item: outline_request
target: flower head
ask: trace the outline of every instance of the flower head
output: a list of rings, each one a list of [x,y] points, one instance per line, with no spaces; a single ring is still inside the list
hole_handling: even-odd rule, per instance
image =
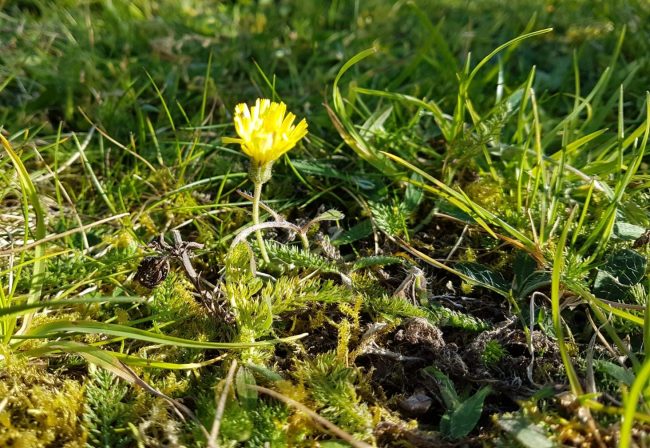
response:
[[[286,104],[273,102],[268,99],[257,99],[255,105],[250,108],[244,103],[238,104],[235,109],[234,125],[239,138],[223,137],[224,143],[239,143],[243,152],[249,156],[255,164],[264,165],[274,161],[291,149],[307,134],[307,123],[305,119],[301,120],[297,125],[293,124],[296,117],[293,113],[286,113]]]

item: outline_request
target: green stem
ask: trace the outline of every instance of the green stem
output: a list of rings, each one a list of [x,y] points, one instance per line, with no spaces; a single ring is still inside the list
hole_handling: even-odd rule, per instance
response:
[[[304,251],[308,253],[309,251],[309,241],[306,234],[305,234],[301,232],[299,234],[303,247]]]
[[[254,183],[255,187],[254,190],[253,205],[252,216],[254,225],[259,225],[259,207],[263,183],[258,181]],[[270,260],[265,247],[263,237],[260,229],[256,229],[256,234],[258,245],[263,259],[267,264]]]

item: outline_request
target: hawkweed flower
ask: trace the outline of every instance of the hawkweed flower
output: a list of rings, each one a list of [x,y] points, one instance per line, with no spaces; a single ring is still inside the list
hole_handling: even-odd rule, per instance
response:
[[[305,119],[294,125],[296,117],[293,113],[287,113],[286,106],[283,102],[278,103],[272,102],[268,99],[257,99],[255,105],[250,108],[245,103],[241,103],[236,106],[234,119],[235,129],[239,138],[223,137],[223,143],[239,143],[243,152],[251,158],[251,177],[253,181],[265,183],[270,177],[270,171],[272,163],[295,146],[307,133],[307,123]]]
[[[307,122],[303,118],[298,124],[294,125],[296,117],[293,113],[287,113],[286,106],[283,102],[273,102],[268,99],[257,99],[254,106],[250,108],[244,103],[238,104],[235,108],[234,125],[239,138],[223,137],[223,143],[238,143],[245,154],[249,156],[251,163],[249,173],[250,178],[254,184],[253,207],[252,215],[254,225],[259,225],[259,206],[263,184],[270,180],[273,162],[290,150],[307,134]],[[264,261],[268,263],[269,259],[264,244],[261,231],[257,229],[256,234],[259,247]]]

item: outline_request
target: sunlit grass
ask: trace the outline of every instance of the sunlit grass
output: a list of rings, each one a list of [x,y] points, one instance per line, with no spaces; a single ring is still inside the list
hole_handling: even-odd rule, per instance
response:
[[[440,445],[453,439],[533,446],[570,444],[629,447],[647,438],[650,416],[647,390],[650,333],[647,230],[650,226],[650,177],[648,173],[650,12],[642,1],[458,1],[270,2],[167,1],[56,2],[36,1],[2,3],[0,46],[0,329],[0,382],[13,388],[11,400],[0,396],[0,413],[21,421],[9,430],[0,418],[0,444],[48,439],[20,415],[45,415],[49,409],[26,409],[32,389],[51,410],[67,406],[61,394],[75,384],[87,388],[81,405],[57,428],[89,446],[150,446],[160,440],[188,446],[308,446],[344,441],[355,446],[391,446],[408,440]],[[235,135],[232,110],[257,98],[280,102],[309,123],[309,134],[289,152],[274,156],[273,177],[250,194],[248,157],[222,140]],[[148,290],[134,276],[143,257],[170,262],[172,271]],[[486,347],[500,347],[500,362],[484,363]],[[97,366],[129,385],[126,390],[96,371]],[[160,234],[173,249],[160,249]],[[256,243],[247,237],[264,229]],[[514,397],[522,408],[512,413]]]

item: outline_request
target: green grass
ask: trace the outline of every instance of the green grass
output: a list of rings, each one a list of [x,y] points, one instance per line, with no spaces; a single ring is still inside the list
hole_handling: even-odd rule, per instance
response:
[[[188,446],[292,446],[438,446],[458,441],[477,446],[641,445],[649,439],[650,287],[646,230],[650,228],[650,179],[647,143],[650,133],[650,8],[643,0],[467,2],[447,0],[333,2],[160,0],[0,1],[0,333],[0,445],[23,440],[31,446]],[[273,165],[273,178],[264,186],[261,221],[268,221],[264,236],[270,263],[264,262],[252,228],[248,158],[234,145],[222,145],[222,136],[233,136],[233,106],[260,97],[284,101],[292,112],[310,123],[307,139]],[[133,280],[141,259],[153,255],[148,243],[163,233],[171,244],[173,229],[185,240],[202,244],[191,259],[204,295],[175,259],[170,275],[151,291]],[[57,423],[41,417],[68,408],[70,414]]]

